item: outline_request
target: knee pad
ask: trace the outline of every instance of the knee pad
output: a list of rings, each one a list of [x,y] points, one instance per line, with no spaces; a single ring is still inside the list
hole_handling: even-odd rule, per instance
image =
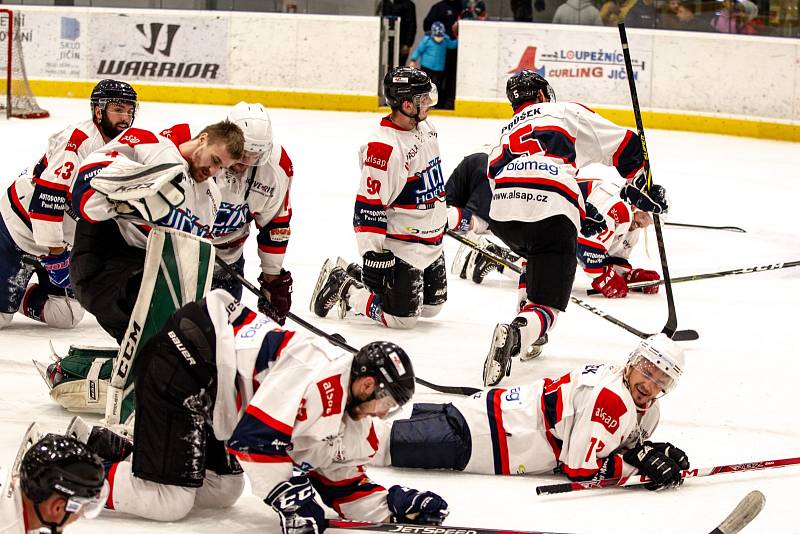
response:
[[[11,323],[13,317],[13,313],[0,313],[0,329],[4,328],[5,327],[9,324]]]
[[[245,482],[243,474],[231,475],[220,475],[210,470],[206,470],[206,475],[202,486],[196,490],[195,502],[195,506],[209,508],[224,508],[232,506],[243,493]]]
[[[426,318],[430,318],[436,316],[441,310],[443,306],[441,303],[437,305],[423,305],[421,316]]]
[[[384,318],[386,326],[390,328],[399,329],[409,329],[413,328],[416,324],[418,320],[418,316],[404,317],[400,317],[391,315],[384,313]]]
[[[391,464],[396,467],[407,467],[431,469],[450,469],[463,471],[471,456],[471,435],[466,421],[461,413],[453,405],[449,404],[415,404],[410,419],[395,421],[392,426],[390,440]]]

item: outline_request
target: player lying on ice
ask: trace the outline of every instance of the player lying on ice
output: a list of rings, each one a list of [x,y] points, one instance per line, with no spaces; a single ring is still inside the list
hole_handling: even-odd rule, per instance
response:
[[[185,517],[194,506],[219,508],[234,505],[245,487],[241,459],[256,493],[279,514],[284,534],[320,532],[327,528],[324,513],[313,494],[347,519],[378,522],[392,521],[439,525],[447,514],[447,503],[436,494],[395,486],[386,489],[368,479],[363,467],[379,449],[373,418],[387,416],[407,402],[414,393],[414,372],[408,356],[400,347],[388,342],[370,342],[354,355],[318,337],[282,329],[272,319],[244,307],[224,290],[214,290],[202,301],[181,307],[146,345],[133,366],[137,399],[133,444],[105,428],[88,426],[76,417],[68,430],[112,464],[107,471],[111,492],[109,508],[160,521],[175,521]]]
[[[625,366],[589,365],[554,379],[546,378],[508,389],[492,388],[449,404],[415,404],[410,419],[397,419],[381,427],[381,447],[374,464],[433,469],[451,469],[474,473],[507,475],[563,473],[572,480],[597,480],[630,475],[637,472],[652,479],[647,489],[655,490],[681,485],[681,470],[690,468],[687,454],[670,443],[649,441],[659,421],[659,397],[673,390],[682,374],[684,359],[683,350],[663,333],[642,341],[631,354]]]

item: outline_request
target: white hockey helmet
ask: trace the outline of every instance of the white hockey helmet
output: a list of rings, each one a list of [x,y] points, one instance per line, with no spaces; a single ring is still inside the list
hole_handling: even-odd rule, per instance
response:
[[[682,375],[685,364],[685,355],[683,349],[674,341],[665,334],[660,333],[642,340],[630,355],[626,367],[634,368],[659,386],[665,394],[673,390]]]
[[[231,110],[228,115],[227,120],[234,123],[242,129],[245,141],[244,145],[245,157],[256,165],[262,164],[267,160],[263,156],[271,153],[273,140],[271,122],[268,112],[261,104],[256,103],[238,102]]]

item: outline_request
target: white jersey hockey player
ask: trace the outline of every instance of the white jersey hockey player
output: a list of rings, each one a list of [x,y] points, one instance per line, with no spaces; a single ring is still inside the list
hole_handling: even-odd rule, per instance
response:
[[[546,378],[521,386],[489,389],[450,404],[416,404],[410,419],[393,420],[390,430],[384,427],[381,434],[381,447],[376,463],[401,467],[456,469],[474,473],[508,475],[562,473],[572,480],[598,480],[630,475],[637,472],[651,478],[649,489],[659,489],[682,483],[681,470],[690,468],[686,454],[669,443],[648,442],[659,422],[659,397],[673,389],[681,376],[684,360],[683,350],[663,333],[641,341],[623,368],[605,365],[588,365],[555,379]],[[384,432],[391,434],[389,439],[384,439]]]
[[[385,96],[392,110],[391,115],[382,119],[379,129],[360,150],[361,180],[354,207],[354,225],[359,251],[363,257],[363,271],[354,265],[349,276],[342,267],[331,268],[328,262],[323,268],[312,296],[311,310],[323,318],[338,302],[343,313],[349,310],[392,328],[412,328],[420,316],[431,317],[437,314],[446,300],[446,269],[442,252],[442,244],[447,222],[446,196],[436,129],[427,121],[428,111],[437,101],[436,87],[425,72],[407,67],[396,67],[387,73],[383,82]]]
[[[221,202],[211,234],[219,256],[243,275],[244,263],[243,251],[253,220],[258,230],[257,235],[258,253],[261,264],[259,282],[270,297],[271,308],[281,321],[291,307],[292,274],[282,267],[290,236],[290,223],[292,212],[290,201],[290,190],[293,173],[292,161],[283,146],[274,143],[269,113],[259,104],[240,102],[229,113],[228,120],[242,128],[245,138],[245,154],[242,161],[218,173],[215,178],[221,193]],[[222,287],[239,299],[242,293],[242,284],[217,267],[211,287]]]
[[[48,434],[32,444],[22,457],[18,473],[4,473],[0,468],[0,534],[24,534],[46,530],[51,534],[61,533],[69,525],[82,517],[94,518],[102,511],[109,488],[104,482],[104,470],[100,459],[83,444],[72,438],[53,434]]]
[[[226,121],[207,126],[193,138],[185,124],[175,126],[158,134],[144,129],[130,128],[119,137],[84,160],[72,194],[73,207],[81,218],[76,227],[76,235],[70,268],[75,293],[80,302],[118,342],[123,338],[141,283],[147,233],[152,225],[168,227],[203,237],[209,238],[219,204],[219,190],[211,177],[222,169],[235,163],[242,157],[244,140],[240,127]]]
[[[371,342],[354,355],[312,335],[280,329],[274,321],[243,306],[223,290],[212,290],[201,303],[191,303],[178,310],[141,353],[134,368],[137,399],[132,461],[115,462],[107,475],[112,488],[109,504],[113,509],[157,520],[172,521],[182,518],[195,506],[224,507],[234,503],[243,490],[241,459],[253,485],[253,490],[279,513],[284,533],[321,532],[326,524],[322,509],[315,501],[313,487],[324,502],[345,518],[369,521],[414,521],[420,523],[440,523],[446,513],[446,503],[434,494],[395,486],[387,490],[369,479],[363,467],[379,448],[372,417],[383,417],[408,401],[414,390],[414,375],[410,360],[403,350],[389,342]],[[100,449],[111,431],[97,429],[80,431],[90,447]]]
[[[510,373],[512,357],[533,358],[540,354],[547,334],[568,304],[576,266],[576,245],[578,230],[586,237],[606,229],[605,221],[592,204],[587,203],[575,179],[577,171],[587,164],[596,163],[612,166],[631,182],[624,189],[625,198],[644,211],[667,211],[664,187],[653,186],[647,190],[641,141],[632,131],[614,124],[580,104],[556,102],[554,90],[543,77],[530,70],[524,70],[513,75],[507,82],[506,93],[515,115],[502,129],[499,143],[489,154],[487,172],[492,192],[490,215],[493,232],[526,262],[525,285],[526,297],[513,321],[496,325],[484,367],[484,385],[494,385]]]
[[[627,296],[629,283],[661,280],[657,271],[632,267],[629,261],[632,250],[638,242],[641,234],[653,221],[651,213],[637,209],[621,197],[621,186],[609,181],[588,180],[581,183],[581,188],[588,192],[588,199],[605,219],[607,229],[591,237],[578,236],[577,258],[585,273],[593,279],[592,287],[608,298],[621,298]],[[643,287],[639,290],[647,294],[658,293],[659,285]]]
[[[132,125],[137,107],[137,94],[128,83],[107,79],[95,85],[90,97],[92,119],[68,126],[50,137],[45,153],[33,168],[25,169],[9,187],[0,200],[0,281],[0,328],[10,322],[14,312],[18,311],[35,320],[60,328],[72,328],[82,319],[84,311],[72,295],[68,270],[71,247],[73,243],[76,217],[71,206],[71,189],[83,159]],[[35,271],[39,283],[27,285]]]

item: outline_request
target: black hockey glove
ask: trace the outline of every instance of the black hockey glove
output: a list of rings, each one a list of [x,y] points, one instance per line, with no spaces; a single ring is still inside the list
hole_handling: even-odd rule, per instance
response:
[[[651,482],[644,486],[649,490],[659,490],[672,487],[676,487],[682,484],[683,480],[681,471],[684,467],[670,456],[670,452],[674,455],[682,457],[684,464],[688,467],[688,460],[683,452],[666,443],[655,444],[647,441],[623,453],[623,460],[637,469],[639,473],[650,478]],[[658,449],[665,445],[664,452]],[[675,451],[669,451],[670,447]]]
[[[429,491],[421,492],[417,490],[395,485],[388,489],[387,501],[388,507],[392,515],[392,522],[399,523],[407,523],[429,525],[440,525],[449,513],[446,501],[436,494]]]
[[[607,224],[604,217],[602,216],[594,205],[587,201],[585,204],[586,217],[581,221],[581,226],[580,233],[585,237],[590,237],[608,229],[607,228]]]
[[[394,277],[395,255],[390,251],[369,251],[364,254],[363,259],[362,281],[369,290],[375,293],[381,294],[392,288],[394,281]]]
[[[622,188],[620,192],[620,197],[631,205],[643,211],[659,214],[668,212],[669,205],[665,188],[659,185],[652,185],[648,190],[646,177],[644,173],[640,173],[629,183]]]
[[[685,470],[690,468],[690,463],[685,452],[668,442],[647,442],[647,443],[666,456],[678,464],[681,470]]]
[[[328,523],[324,516],[324,511],[314,499],[313,489],[307,477],[303,476],[294,476],[288,480],[280,483],[275,486],[263,501],[270,506],[279,514],[283,534],[316,534],[323,531],[327,528]]]

